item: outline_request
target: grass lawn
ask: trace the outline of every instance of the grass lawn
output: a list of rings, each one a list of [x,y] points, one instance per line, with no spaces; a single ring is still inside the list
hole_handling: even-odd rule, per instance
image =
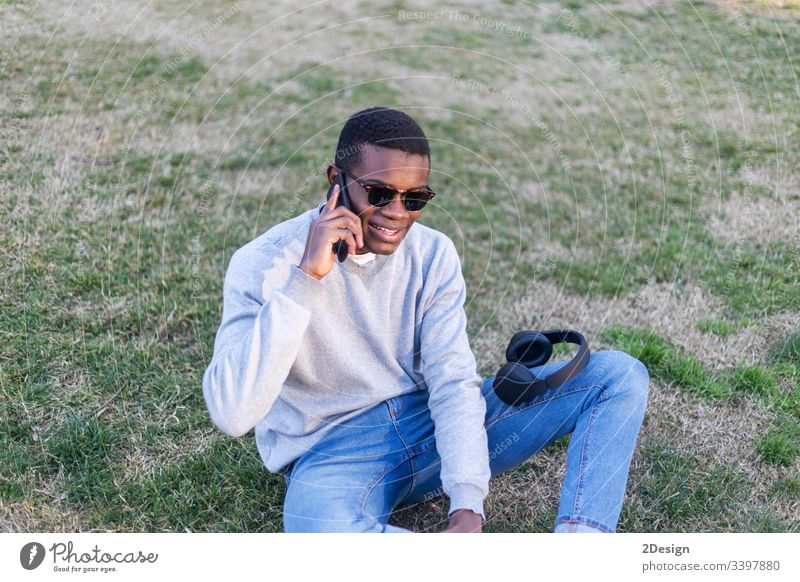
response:
[[[407,110],[427,132],[432,148],[431,186],[439,194],[419,220],[450,235],[461,255],[467,286],[470,342],[484,377],[498,370],[510,335],[520,329],[571,327],[583,331],[594,350],[621,348],[645,362],[652,377],[650,401],[631,469],[620,532],[800,532],[800,25],[800,3],[794,1],[510,2],[440,5],[435,13],[415,2],[339,2],[288,8],[251,1],[33,3],[1,0],[0,16],[0,531],[281,531],[284,480],[263,468],[252,436],[229,440],[210,423],[200,385],[220,319],[223,277],[232,252],[273,225],[324,200],[326,167],[346,117],[365,107],[382,104]],[[487,532],[551,532],[565,468],[566,436],[512,472],[493,478],[487,504]],[[444,528],[448,501],[441,497],[395,511],[392,522],[428,532]]]

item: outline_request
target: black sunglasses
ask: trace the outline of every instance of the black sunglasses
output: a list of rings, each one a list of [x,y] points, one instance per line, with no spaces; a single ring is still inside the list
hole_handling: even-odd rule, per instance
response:
[[[338,171],[351,178],[361,186],[367,192],[368,202],[371,206],[382,207],[391,203],[397,194],[400,194],[405,207],[410,212],[420,211],[436,194],[427,186],[406,190],[398,190],[385,185],[368,184],[344,170],[337,168]]]

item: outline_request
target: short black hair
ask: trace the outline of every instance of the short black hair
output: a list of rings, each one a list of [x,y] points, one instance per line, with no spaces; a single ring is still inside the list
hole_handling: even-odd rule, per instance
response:
[[[430,160],[430,149],[426,135],[420,127],[408,114],[395,109],[384,107],[372,107],[355,113],[346,122],[340,134],[333,164],[351,173],[361,162],[364,143],[383,147],[400,150],[407,153],[425,156]]]

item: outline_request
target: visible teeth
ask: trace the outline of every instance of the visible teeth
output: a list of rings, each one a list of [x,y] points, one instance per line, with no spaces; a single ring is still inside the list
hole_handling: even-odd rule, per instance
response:
[[[377,229],[387,233],[388,234],[393,234],[399,231],[395,230],[390,230],[373,224],[373,226]]]

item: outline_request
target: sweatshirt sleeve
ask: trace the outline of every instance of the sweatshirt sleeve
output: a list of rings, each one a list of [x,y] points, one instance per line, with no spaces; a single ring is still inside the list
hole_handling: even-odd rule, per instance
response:
[[[466,296],[466,286],[461,271],[460,259],[451,240],[447,239],[446,252],[434,272],[438,274],[438,284],[426,307],[421,324],[420,342],[422,370],[429,392],[429,406],[434,424],[436,445],[441,461],[440,475],[443,489],[450,499],[449,515],[459,508],[468,508],[484,517],[483,501],[487,494],[490,475],[487,436],[484,426],[486,403],[481,393],[482,379],[477,372],[477,364],[469,345],[466,329],[466,315],[463,307]]]
[[[271,409],[296,358],[303,336],[312,316],[313,306],[324,291],[324,283],[308,275],[296,265],[290,266],[288,278],[283,286],[272,290],[266,302],[262,292],[264,262],[258,252],[241,249],[232,256],[224,281],[222,322],[217,332],[212,359],[203,376],[203,393],[212,421],[225,434],[235,437],[244,435],[260,421]]]

